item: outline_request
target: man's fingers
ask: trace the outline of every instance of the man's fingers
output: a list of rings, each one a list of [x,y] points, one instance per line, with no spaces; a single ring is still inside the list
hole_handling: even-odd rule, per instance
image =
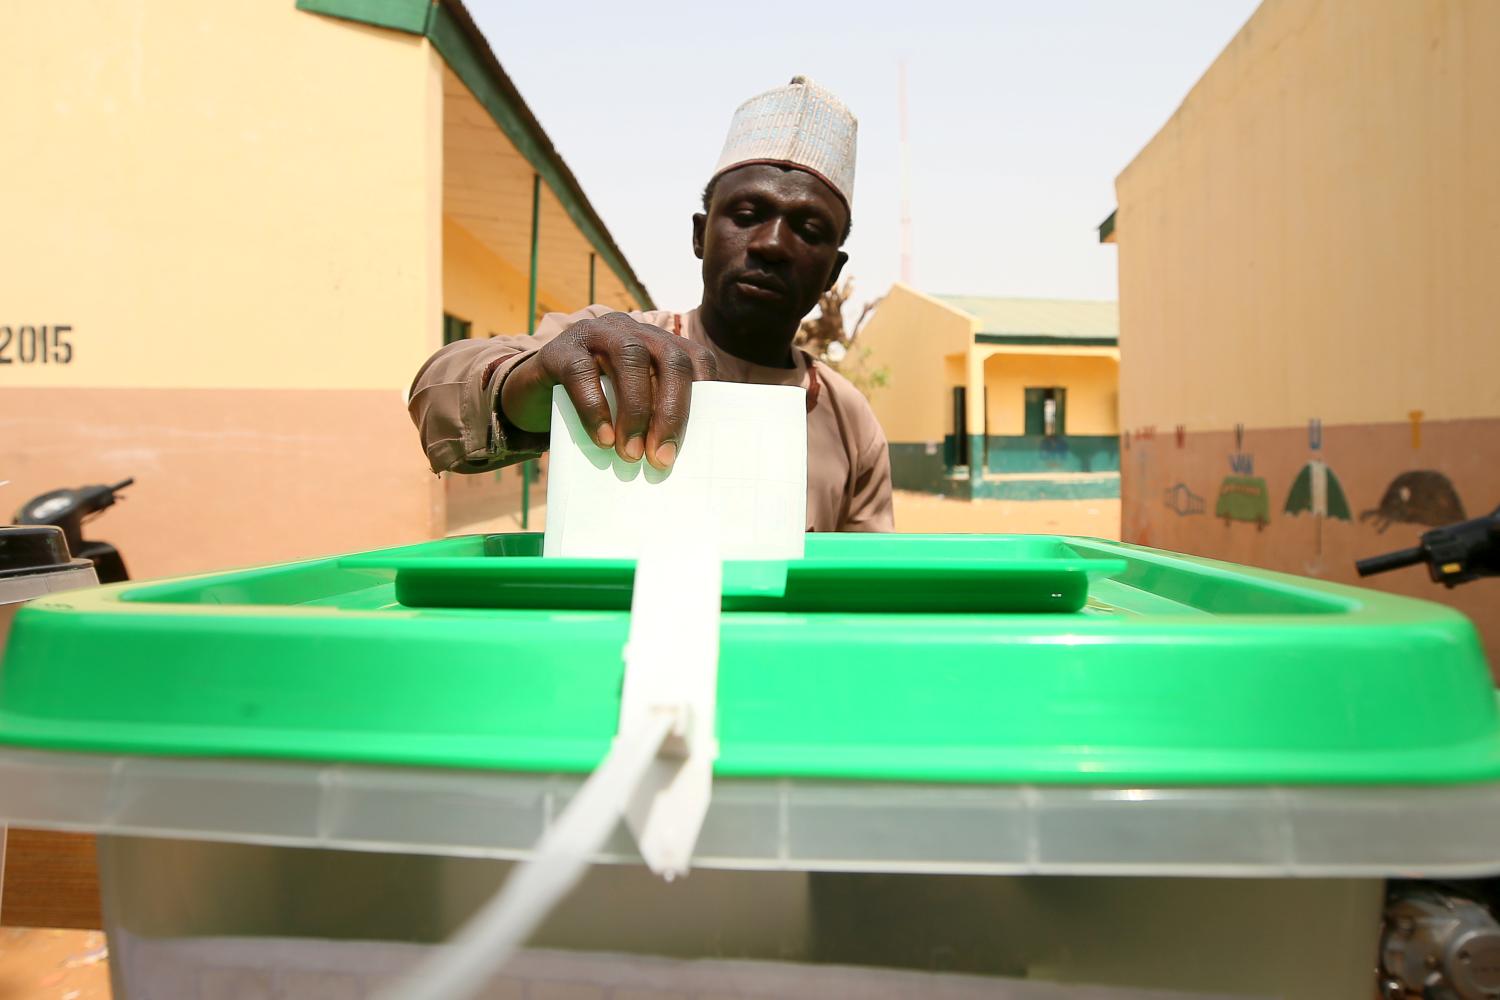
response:
[[[718,378],[716,358],[708,348],[616,313],[579,322],[539,352],[549,383],[563,385],[596,445],[611,447],[627,462],[645,460],[661,470],[670,466],[678,454],[691,404],[692,382]],[[543,386],[539,372],[536,387],[511,379],[506,386],[513,396],[536,396],[530,407],[550,407],[550,400],[540,401]],[[611,380],[614,400],[613,415],[599,383],[601,374]]]
[[[593,355],[580,349],[570,355],[556,377],[565,388],[583,424],[596,444],[606,448],[614,445],[616,438],[611,422],[609,408],[600,383],[601,370]]]
[[[646,458],[654,466],[665,470],[675,460],[689,412],[692,388],[697,366],[693,357],[678,337],[660,337],[652,341],[655,372],[655,393],[646,442]]]
[[[645,453],[647,431],[653,404],[653,355],[639,336],[612,335],[597,356],[610,378],[615,396],[614,446],[620,457],[632,462],[640,460]]]
[[[718,380],[717,361],[710,349],[682,338],[681,342],[691,357],[693,368],[693,379],[697,381],[709,381]]]

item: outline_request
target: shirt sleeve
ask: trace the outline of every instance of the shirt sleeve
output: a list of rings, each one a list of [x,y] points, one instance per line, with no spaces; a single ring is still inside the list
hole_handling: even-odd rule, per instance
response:
[[[509,424],[498,409],[499,391],[510,372],[551,340],[577,322],[616,311],[604,306],[591,306],[577,313],[549,313],[539,322],[535,334],[462,340],[442,347],[420,368],[412,384],[408,399],[408,411],[419,432],[421,443],[433,472],[482,473],[539,456],[548,447],[549,432],[526,432]]]
[[[840,530],[851,532],[893,532],[894,526],[890,461],[887,440],[879,424],[873,422],[872,432],[858,451],[848,515]]]

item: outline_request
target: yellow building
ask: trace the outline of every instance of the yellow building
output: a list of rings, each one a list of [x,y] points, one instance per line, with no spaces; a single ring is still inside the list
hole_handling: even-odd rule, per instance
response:
[[[858,347],[870,350],[869,364],[888,370],[889,385],[873,394],[872,404],[889,440],[894,487],[971,498],[1050,499],[1118,496],[1117,319],[1115,303],[964,296],[931,296],[897,282],[858,335]]]
[[[1125,540],[1353,582],[1355,559],[1412,545],[1431,526],[1489,513],[1500,501],[1500,58],[1500,4],[1487,0],[1320,0],[1266,0],[1117,182],[1118,210],[1106,227],[1118,246],[1122,353],[1122,527]],[[1482,581],[1447,591],[1413,568],[1366,581],[1372,586],[1453,604],[1474,619],[1486,636],[1491,663],[1500,669],[1500,582]]]
[[[527,332],[531,316],[597,301],[628,309],[651,305],[648,295],[460,3],[455,0],[121,0],[108,4],[4,5],[0,16],[0,77],[7,149],[0,200],[8,236],[0,250],[0,478],[10,511],[45,489],[136,477],[137,485],[99,527],[138,575],[151,576],[414,541],[520,513],[521,471],[440,481],[428,471],[404,407],[404,393],[420,363],[448,337]]]

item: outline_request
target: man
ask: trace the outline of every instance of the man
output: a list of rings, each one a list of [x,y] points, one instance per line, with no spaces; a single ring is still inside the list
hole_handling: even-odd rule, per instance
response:
[[[699,309],[680,314],[666,311],[619,313],[602,306],[542,318],[535,335],[460,341],[438,351],[417,374],[408,403],[433,471],[481,472],[535,457],[547,448],[553,386],[562,384],[599,446],[614,448],[621,457],[665,469],[673,463],[686,422],[694,379],[802,386],[807,390],[808,531],[892,531],[890,471],[886,440],[866,400],[846,379],[791,344],[801,321],[836,280],[848,257],[840,248],[849,234],[857,121],[835,96],[801,76],[787,85],[753,98],[736,111],[720,161],[704,192],[704,211],[693,216],[692,250],[702,262],[703,292]],[[601,374],[613,380],[619,405],[612,421],[600,387]]]

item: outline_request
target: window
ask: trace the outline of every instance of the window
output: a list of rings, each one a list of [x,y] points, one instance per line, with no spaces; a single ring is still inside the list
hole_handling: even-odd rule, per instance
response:
[[[1063,436],[1066,432],[1066,389],[1062,387],[1029,387],[1024,390],[1025,396],[1025,435],[1030,436]]]
[[[446,345],[469,338],[472,325],[470,321],[464,320],[445,312],[443,316],[443,344]]]

